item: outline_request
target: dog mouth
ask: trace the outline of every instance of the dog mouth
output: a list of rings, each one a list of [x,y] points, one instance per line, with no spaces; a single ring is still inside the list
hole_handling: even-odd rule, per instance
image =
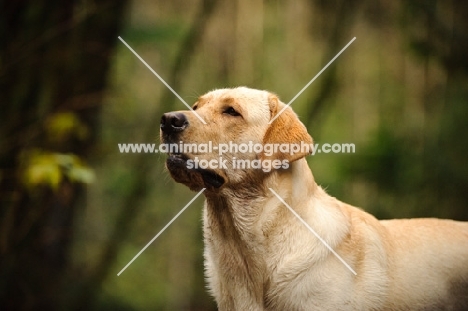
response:
[[[206,188],[212,188],[217,189],[221,187],[225,182],[224,178],[215,172],[211,170],[207,170],[199,169],[198,171],[201,175],[204,182]]]
[[[167,161],[175,162],[180,163],[186,164],[189,159],[190,158],[186,155],[181,153],[170,153],[169,152]]]
[[[169,153],[166,162],[166,166],[172,177],[175,181],[187,185],[192,190],[198,191],[202,188],[205,188],[209,190],[215,190],[221,187],[225,183],[225,179],[218,173],[211,169],[204,169],[197,166],[194,161],[188,155],[180,153]]]

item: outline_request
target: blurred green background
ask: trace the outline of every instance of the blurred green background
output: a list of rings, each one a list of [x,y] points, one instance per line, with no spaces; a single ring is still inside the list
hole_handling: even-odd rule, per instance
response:
[[[206,292],[203,276],[201,217],[201,197],[120,276],[116,275],[161,228],[195,195],[186,188],[172,181],[164,169],[164,156],[149,154],[120,154],[117,143],[157,143],[161,113],[186,108],[116,37],[122,36],[189,104],[200,95],[215,88],[243,85],[275,92],[286,103],[339,51],[356,35],[357,39],[292,105],[317,143],[355,143],[356,154],[320,154],[307,158],[317,181],[334,197],[360,207],[380,218],[415,217],[438,217],[468,220],[468,1],[445,0],[341,0],[323,1],[199,0],[185,1],[139,0],[1,1],[0,11],[0,310],[216,310],[214,302]]]

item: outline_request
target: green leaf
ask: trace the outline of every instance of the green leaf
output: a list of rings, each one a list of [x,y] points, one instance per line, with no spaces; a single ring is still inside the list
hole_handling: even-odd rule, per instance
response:
[[[55,157],[51,154],[46,154],[35,151],[33,151],[28,157],[23,180],[28,188],[32,188],[41,184],[49,185],[52,189],[56,190],[61,181],[62,181],[63,175],[59,166],[56,161]]]
[[[48,139],[53,142],[62,142],[74,137],[80,140],[85,140],[89,136],[89,132],[86,126],[74,113],[68,112],[63,112],[54,114],[47,119],[45,123],[45,126]]]
[[[23,163],[23,170],[24,172],[23,181],[26,187],[30,189],[40,185],[47,185],[52,189],[57,190],[63,178],[68,178],[71,182],[88,184],[93,182],[95,179],[95,175],[93,169],[88,166],[77,156],[73,154],[67,154],[55,153],[38,150],[34,150],[24,153],[22,157]]]

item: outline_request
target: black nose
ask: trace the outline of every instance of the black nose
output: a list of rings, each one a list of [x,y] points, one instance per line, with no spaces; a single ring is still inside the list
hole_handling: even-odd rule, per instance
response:
[[[189,123],[185,115],[185,114],[177,112],[168,112],[170,113],[165,113],[161,118],[161,120],[160,127],[162,131],[169,134],[171,133],[180,132],[184,130],[189,124]]]

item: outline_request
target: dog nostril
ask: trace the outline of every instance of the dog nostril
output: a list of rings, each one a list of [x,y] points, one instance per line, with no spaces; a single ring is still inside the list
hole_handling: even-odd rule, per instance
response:
[[[176,113],[166,113],[161,117],[160,126],[161,130],[167,133],[178,132],[182,131],[187,127],[189,123],[185,115],[186,114],[174,112]]]
[[[186,117],[185,119],[185,115],[181,114],[176,114],[171,120],[171,124],[173,127],[180,128],[188,124]]]

